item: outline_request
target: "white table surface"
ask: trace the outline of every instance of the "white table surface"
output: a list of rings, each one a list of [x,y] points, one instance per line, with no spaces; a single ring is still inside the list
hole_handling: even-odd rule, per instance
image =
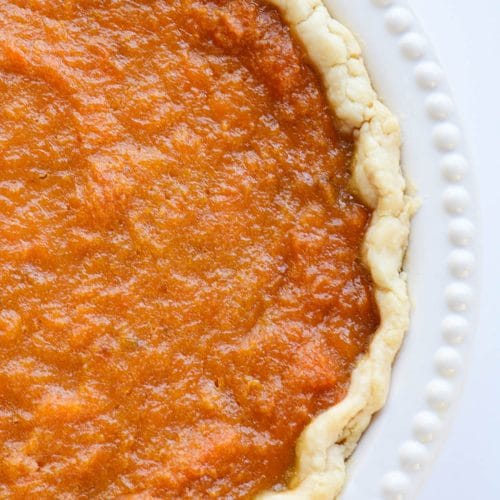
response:
[[[472,159],[481,235],[481,262],[477,264],[481,275],[480,316],[473,346],[466,385],[449,434],[441,453],[421,491],[418,500],[500,500],[500,1],[494,0],[409,0],[432,42],[448,76],[461,118]]]

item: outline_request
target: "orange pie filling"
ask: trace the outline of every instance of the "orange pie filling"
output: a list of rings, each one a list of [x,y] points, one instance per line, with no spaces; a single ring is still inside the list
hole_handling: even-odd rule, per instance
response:
[[[293,462],[296,439],[312,418],[344,397],[357,360],[380,322],[370,279],[359,255],[370,212],[349,189],[352,139],[338,132],[321,86],[302,49],[276,11],[261,0],[0,0],[0,498],[107,498],[139,493],[140,498],[246,498],[266,489],[283,489]]]

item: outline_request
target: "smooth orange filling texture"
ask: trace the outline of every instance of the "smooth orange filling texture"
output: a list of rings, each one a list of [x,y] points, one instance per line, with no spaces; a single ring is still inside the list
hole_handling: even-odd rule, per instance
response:
[[[259,0],[0,0],[0,498],[112,498],[130,494],[134,498],[246,498],[268,488],[282,489],[294,459],[295,440],[315,415],[344,398],[357,357],[364,352],[379,320],[370,277],[360,261],[360,247],[371,213],[348,190],[353,142],[337,131],[317,76],[306,61],[304,51],[274,9]]]

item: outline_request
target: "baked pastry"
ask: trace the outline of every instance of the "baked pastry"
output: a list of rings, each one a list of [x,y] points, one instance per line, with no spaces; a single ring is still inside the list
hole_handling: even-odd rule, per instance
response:
[[[412,207],[399,166],[399,124],[373,92],[358,45],[350,31],[331,18],[320,0],[26,1],[0,1],[0,145],[0,496],[7,498],[282,498],[332,498],[339,492],[345,477],[345,461],[387,394],[391,364],[408,324],[408,302],[402,265]]]

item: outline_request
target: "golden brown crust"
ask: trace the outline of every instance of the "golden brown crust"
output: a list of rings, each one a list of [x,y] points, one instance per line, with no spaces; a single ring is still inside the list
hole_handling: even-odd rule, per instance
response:
[[[372,275],[381,321],[369,349],[353,372],[349,391],[343,401],[316,417],[303,432],[297,444],[295,470],[288,490],[278,493],[268,492],[260,495],[260,499],[333,499],[339,494],[345,479],[345,463],[370,421],[373,414],[383,406],[388,392],[392,362],[400,346],[409,322],[409,305],[405,276],[401,269],[408,240],[410,219],[415,207],[413,199],[406,194],[406,185],[400,167],[400,134],[398,121],[380,101],[373,89],[363,61],[360,47],[350,31],[331,17],[321,0],[267,0],[280,9],[284,19],[303,43],[311,61],[321,75],[332,110],[341,123],[344,130],[353,133],[355,138],[355,157],[353,167],[353,184],[366,204],[375,210],[363,245],[363,258]]]

